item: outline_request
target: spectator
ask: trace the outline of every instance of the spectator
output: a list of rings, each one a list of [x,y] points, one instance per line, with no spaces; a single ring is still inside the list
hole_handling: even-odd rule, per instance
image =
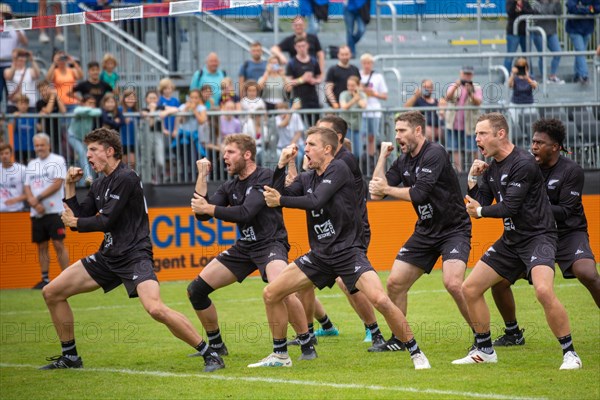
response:
[[[310,34],[317,35],[320,30],[320,21],[328,22],[329,4],[329,0],[299,0],[299,7],[300,15],[308,20],[308,27],[307,32]]]
[[[299,102],[294,103],[290,111],[288,104],[284,102],[277,104],[277,110],[289,110],[289,112],[284,114],[278,114],[276,117],[276,123],[278,135],[277,152],[278,157],[280,156],[283,149],[289,145],[296,144],[298,148],[296,160],[297,165],[301,165],[304,154],[304,146],[303,133],[305,129],[302,119],[295,111],[301,107]]]
[[[173,135],[171,146],[175,153],[179,169],[179,177],[184,180],[191,180],[195,160],[205,157],[207,140],[205,132],[201,132],[205,127],[207,120],[206,107],[202,104],[200,91],[196,89],[190,92],[186,103],[180,106],[179,111],[185,113],[192,113],[192,116],[178,116],[176,120],[177,133]]]
[[[266,112],[266,105],[259,95],[260,88],[257,82],[253,81],[247,81],[244,90],[246,95],[241,102],[242,110],[248,112],[256,112],[261,111]],[[257,149],[260,145],[263,131],[266,126],[265,121],[266,120],[263,116],[254,114],[246,116],[248,117],[244,122],[242,129],[242,133],[250,136],[256,141]]]
[[[74,58],[63,51],[57,51],[53,57],[53,62],[48,70],[46,77],[48,81],[52,82],[57,91],[58,97],[65,106],[69,113],[78,103],[77,99],[71,95],[74,87],[77,83],[77,81],[83,79],[84,74],[81,68]]]
[[[112,92],[112,87],[107,83],[101,80],[100,79],[100,72],[101,72],[99,63],[95,61],[92,61],[87,64],[88,76],[87,80],[80,82],[74,86],[71,95],[69,96],[78,98],[80,100],[86,95],[91,94],[96,100],[96,104],[99,104],[106,93]]]
[[[380,128],[382,113],[379,111],[368,111],[371,110],[379,110],[382,106],[380,100],[387,100],[388,96],[388,89],[382,74],[378,73],[373,70],[374,62],[373,55],[366,53],[361,56],[360,60],[362,68],[360,72],[361,78],[361,86],[364,92],[367,96],[367,110],[363,115],[363,131],[367,137],[367,141],[371,141],[378,137],[380,133]]]
[[[122,145],[123,157],[122,161],[128,164],[130,168],[135,170],[136,163],[135,152],[137,132],[138,132],[139,118],[135,116],[129,116],[124,118],[124,123],[121,127],[120,133]],[[123,113],[139,113],[139,109],[137,99],[137,92],[133,89],[127,89],[123,92],[121,104],[119,111]]]
[[[102,109],[101,122],[102,127],[112,129],[119,132],[121,128],[125,123],[125,119],[122,113],[119,109],[116,98],[112,92],[108,92],[110,93],[105,94],[100,103],[100,108]]]
[[[216,107],[213,94],[212,86],[208,84],[205,84],[200,90],[201,97],[201,101],[207,109],[208,110],[213,109],[213,111]]]
[[[347,89],[340,94],[340,107],[344,110],[357,110],[357,111],[365,109],[367,105],[367,97],[361,87],[359,78],[355,76],[350,76],[347,81]],[[350,139],[352,143],[353,151],[354,155],[359,159],[363,149],[363,141],[361,136],[362,118],[362,112],[352,112],[352,113],[342,115],[348,124],[348,129],[346,137]]]
[[[100,75],[100,79],[111,86],[112,90],[115,94],[118,94],[118,84],[120,77],[115,70],[118,64],[116,57],[109,53],[106,53],[102,60],[102,70]]]
[[[4,70],[10,67],[13,59],[13,52],[20,43],[23,46],[27,46],[28,42],[27,38],[21,30],[5,30],[0,33],[0,103],[2,102],[4,94],[6,90],[6,83],[4,77]],[[6,4],[0,4],[0,24],[5,20],[12,19],[13,15],[10,5]]]
[[[244,83],[249,80],[258,81],[264,74],[266,69],[267,63],[266,61],[262,60],[262,46],[260,42],[253,42],[250,46],[251,59],[244,62],[240,68],[238,75],[239,79],[240,97],[244,97],[246,95],[243,91]]]
[[[472,158],[476,157],[475,153],[477,149],[475,142],[474,132],[479,113],[477,110],[448,109],[445,114],[446,116],[446,149],[452,153],[454,166],[459,173],[473,160],[463,160],[461,156],[461,152],[472,154]],[[453,107],[474,106],[480,106],[483,101],[482,89],[478,84],[473,82],[474,70],[473,66],[463,66],[458,80],[452,83],[447,90],[446,97],[449,106]]]
[[[327,101],[330,106],[335,109],[340,108],[339,102],[340,94],[347,89],[347,81],[350,76],[355,76],[360,78],[360,70],[355,66],[350,64],[351,54],[350,48],[347,46],[341,46],[338,51],[338,63],[328,69],[326,76],[325,92]]]
[[[10,68],[4,70],[3,74],[7,86],[8,98],[8,103],[7,112],[12,112],[16,109],[14,100],[17,95],[22,94],[26,96],[29,100],[29,108],[32,113],[35,109],[36,95],[36,81],[40,76],[40,69],[31,52],[23,49],[16,49],[13,53],[13,61]],[[27,65],[28,61],[32,64],[29,68]]]
[[[3,143],[0,146],[0,212],[16,212],[23,211],[25,207],[24,202],[26,196],[24,192],[25,174],[25,166],[17,162],[12,162],[13,150],[9,144]]]
[[[528,0],[506,0],[506,11],[508,16],[506,30],[507,53],[514,53],[520,45],[522,52],[526,52],[526,25],[525,21],[519,23],[517,32],[513,32],[514,21],[521,15],[533,14],[534,10]],[[513,61],[512,57],[505,57],[504,65],[507,71],[511,71]]]
[[[274,110],[278,104],[286,102],[288,98],[286,89],[287,83],[287,78],[285,75],[285,71],[281,66],[277,57],[275,56],[270,56],[267,66],[263,75],[258,81],[258,83],[262,90],[262,97],[266,104],[267,110]]]
[[[159,110],[163,107],[175,107],[178,109],[181,104],[177,98],[173,96],[173,94],[175,87],[172,81],[168,78],[164,78],[159,82],[158,87],[158,92],[160,96],[157,105]],[[163,132],[169,137],[173,136],[175,125],[175,116],[166,116],[163,121]]]
[[[416,89],[412,97],[405,102],[404,107],[408,108],[413,107],[439,107],[441,101],[434,97],[434,90],[435,90],[433,81],[425,78],[421,83],[421,87]],[[428,111],[423,112],[426,118],[426,137],[428,141],[440,142],[442,138],[440,118],[437,111]]]
[[[36,111],[43,116],[38,126],[38,131],[47,133],[51,138],[51,146],[58,154],[63,154],[62,134],[60,120],[58,117],[51,118],[50,115],[59,113],[63,114],[67,112],[66,106],[62,102],[58,96],[56,88],[47,80],[43,80],[37,83],[38,91],[40,95],[40,99],[36,103]]]
[[[290,60],[287,66],[286,73],[290,82],[286,87],[288,91],[292,90],[292,97],[300,99],[302,109],[316,109],[320,108],[317,87],[321,81],[321,69],[319,64],[315,58],[309,54],[309,44],[305,36],[296,36],[295,43],[296,55]],[[314,126],[319,117],[318,114],[305,114],[306,122],[307,126]]]
[[[226,72],[220,69],[219,70],[220,61],[216,52],[212,52],[207,55],[205,66],[202,69],[195,72],[191,80],[190,91],[196,89],[201,89],[206,85],[210,85],[212,89],[214,104],[218,106],[221,98],[221,82],[226,76]]]
[[[78,157],[79,165],[83,171],[83,179],[82,184],[92,185],[93,177],[91,168],[87,160],[87,147],[83,142],[84,137],[93,130],[95,118],[102,116],[102,110],[97,107],[96,98],[90,94],[86,94],[82,99],[79,106],[75,107],[73,111],[74,116],[71,120],[68,131],[68,142]]]
[[[533,92],[538,86],[537,82],[529,75],[529,66],[527,60],[524,58],[518,58],[515,62],[515,66],[512,68],[510,77],[508,82],[509,88],[513,89],[511,100],[511,105],[530,104],[534,104],[534,99]],[[519,117],[524,114],[534,114],[537,112],[535,108],[530,109],[512,108],[510,109],[512,120],[515,122],[519,121]]]
[[[169,106],[159,105],[159,97],[157,91],[151,90],[146,93],[145,100],[145,107],[142,111],[145,117],[145,121],[148,125],[153,150],[152,159],[154,163],[152,170],[153,172],[152,178],[154,183],[158,183],[159,176],[170,176],[169,171],[165,171],[165,166],[167,166],[165,162],[165,139],[170,137],[170,132],[163,128],[163,121],[168,114],[178,113],[178,108]],[[150,114],[158,113],[158,117]]]
[[[39,17],[46,17],[49,8],[52,10],[51,15],[55,15],[62,14],[62,6],[60,2],[51,2],[52,4],[48,8],[47,0],[39,0],[38,11]],[[45,44],[50,42],[50,38],[46,32],[46,29],[40,29],[39,39],[40,43]],[[55,40],[60,43],[63,43],[65,39],[63,35],[60,27],[55,27]]]
[[[240,121],[235,115],[231,114],[221,115],[219,119],[219,129],[220,143],[223,143],[225,137],[234,134],[238,134],[242,133],[242,126]],[[231,112],[236,111],[236,106],[234,102],[228,99],[222,106],[222,111]]]
[[[545,31],[547,42],[547,49],[553,52],[558,52],[562,51],[557,32],[557,19],[552,20],[542,20],[536,21],[536,25],[540,27]],[[561,0],[536,0],[532,5],[535,13],[543,16],[558,15],[562,14]],[[552,83],[565,84],[564,80],[558,78],[557,73],[560,61],[560,56],[555,56],[552,59],[548,76],[548,81]],[[544,51],[542,41],[542,37],[540,33],[533,31],[532,36],[534,44],[538,52]],[[543,80],[542,71],[543,58],[539,56],[539,68],[540,74]]]
[[[295,43],[296,38],[304,38],[308,44],[308,51],[309,55],[317,60],[321,71],[325,71],[325,54],[322,48],[319,40],[316,35],[305,32],[305,23],[303,17],[297,16],[292,23],[294,34],[283,39],[279,44],[272,47],[271,50],[272,54],[278,57],[280,64],[284,65],[288,63],[288,58],[286,58],[283,52],[287,52],[291,60],[297,55],[296,42]]]
[[[357,56],[356,45],[360,40],[366,31],[366,26],[370,21],[370,0],[349,0],[344,3],[344,8],[343,15],[346,28],[346,42],[350,49],[353,58]]]
[[[228,101],[232,101],[236,107],[237,111],[241,109],[240,101],[240,97],[236,94],[234,85],[232,79],[226,76],[221,82],[221,91],[222,91],[220,103],[222,109],[224,104]],[[211,99],[212,97],[212,89],[211,91]]]
[[[69,253],[64,245],[65,227],[59,215],[64,211],[63,205],[64,191],[63,187],[66,176],[66,163],[64,157],[50,152],[50,137],[44,133],[39,133],[34,136],[33,143],[37,158],[27,163],[26,178],[24,190],[31,208],[30,212],[32,224],[32,240],[38,247],[38,258],[41,269],[41,281],[32,288],[41,289],[49,283],[49,241],[52,240],[60,267],[64,270],[69,264]]]
[[[569,35],[575,51],[584,51],[588,50],[588,45],[595,28],[595,18],[585,19],[567,20],[566,25],[566,30]],[[600,13],[600,0],[567,0],[567,13],[576,15],[591,16]],[[578,82],[586,86],[589,82],[588,69],[585,56],[576,56],[574,67],[574,82]]]
[[[35,117],[20,116],[23,114],[27,114],[29,109],[29,98],[23,94],[17,94],[14,98],[17,110],[11,114],[16,117],[15,120],[13,134],[14,142],[13,140],[16,160],[21,163],[26,163],[30,158],[34,150],[33,145],[33,138],[36,132],[36,127],[37,123]]]

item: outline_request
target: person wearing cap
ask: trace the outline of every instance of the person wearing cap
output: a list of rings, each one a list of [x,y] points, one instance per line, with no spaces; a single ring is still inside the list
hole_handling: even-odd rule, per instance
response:
[[[24,33],[20,30],[6,30],[0,33],[0,102],[2,102],[4,94],[8,90],[4,76],[4,70],[10,68],[13,61],[13,51],[17,48],[19,44],[27,47],[28,41]],[[0,3],[0,25],[5,20],[10,20],[13,16],[12,8],[7,4]]]
[[[446,124],[446,149],[452,154],[454,166],[460,173],[469,162],[466,158],[467,153],[471,153],[471,158],[476,158],[476,149],[474,133],[479,113],[477,109],[454,109],[451,107],[461,107],[465,106],[472,107],[480,106],[483,101],[483,93],[479,84],[473,82],[474,70],[473,66],[466,65],[461,68],[460,78],[449,86],[446,93],[446,100],[450,108],[445,112]],[[460,156],[465,154],[465,160]]]
[[[565,128],[562,122],[556,119],[541,119],[534,123],[531,151],[541,169],[547,193],[558,229],[558,239],[556,260],[565,279],[577,278],[589,291],[598,307],[600,307],[600,276],[595,266],[594,256],[591,250],[587,227],[587,221],[581,199],[584,182],[584,171],[577,163],[561,155],[561,151],[565,151],[563,144],[565,136]],[[523,330],[519,329],[516,316],[516,307],[510,284],[506,279],[492,287],[493,298],[506,326],[504,334],[494,341],[494,346],[525,345]]]

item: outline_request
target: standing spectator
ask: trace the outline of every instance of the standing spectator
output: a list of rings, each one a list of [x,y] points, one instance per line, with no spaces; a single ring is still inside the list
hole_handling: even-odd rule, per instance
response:
[[[190,86],[190,91],[196,89],[200,89],[209,84],[212,88],[214,104],[218,106],[221,99],[221,82],[227,75],[224,70],[219,69],[220,61],[216,52],[212,52],[207,55],[205,65],[202,69],[195,72],[192,78]]]
[[[219,130],[220,142],[223,143],[225,138],[230,135],[235,134],[242,134],[242,126],[240,121],[235,115],[231,114],[227,114],[225,115],[221,115],[219,119]],[[231,112],[236,111],[236,106],[234,102],[228,99],[222,106],[222,111]]]
[[[301,99],[301,109],[319,109],[320,107],[317,91],[317,87],[321,81],[321,69],[319,64],[315,58],[309,54],[309,43],[305,37],[301,36],[296,36],[295,43],[296,55],[291,59],[287,66],[286,73],[290,82],[286,87],[288,91],[292,90],[292,97]],[[319,117],[318,114],[304,114],[306,119],[306,124],[313,127]]]
[[[537,82],[530,76],[529,70],[529,66],[525,58],[518,58],[515,62],[515,66],[512,68],[510,77],[508,82],[509,88],[513,89],[511,100],[511,105],[520,104],[534,104],[534,99],[533,92],[538,86]],[[520,118],[523,114],[533,114],[537,112],[535,108],[527,109],[520,109],[511,108],[510,111],[513,122],[518,122]]]
[[[36,81],[40,76],[40,69],[31,52],[23,49],[16,49],[13,53],[13,61],[10,68],[5,69],[3,73],[7,88],[8,96],[8,104],[7,111],[10,112],[14,111],[15,104],[14,100],[17,95],[25,95],[29,100],[29,108],[32,113],[35,109],[36,95]],[[29,68],[27,65],[28,61],[32,64]]]
[[[83,173],[83,179],[82,184],[91,185],[93,178],[91,168],[87,160],[87,147],[83,142],[84,137],[93,130],[94,120],[102,115],[102,111],[97,105],[95,97],[90,94],[86,94],[81,101],[80,105],[76,107],[73,111],[74,116],[71,120],[68,130],[68,142],[78,157],[78,161]]]
[[[453,154],[453,163],[458,172],[462,171],[469,161],[462,159],[461,152],[472,154],[472,159],[477,157],[473,154],[477,149],[475,142],[475,126],[477,122],[479,112],[475,110],[450,109],[446,111],[446,149]],[[458,80],[450,85],[445,96],[449,106],[461,107],[462,106],[480,106],[483,101],[483,94],[480,85],[473,82],[474,70],[473,66],[463,66]]]
[[[350,64],[351,54],[350,46],[341,46],[338,51],[338,63],[328,69],[325,80],[325,93],[328,104],[333,108],[336,109],[340,108],[339,99],[342,92],[347,89],[347,81],[350,76],[355,76],[360,78],[360,70],[355,66]]]
[[[413,107],[439,107],[441,102],[441,101],[434,97],[434,84],[432,80],[428,79],[424,79],[421,83],[421,87],[416,89],[412,97],[405,102],[404,107],[408,108]],[[442,137],[441,130],[440,118],[437,111],[427,111],[423,112],[426,118],[426,128],[425,135],[428,140],[434,142],[440,142]]]
[[[232,79],[229,77],[225,77],[221,82],[221,97],[220,104],[222,109],[224,104],[228,101],[232,101],[236,107],[237,111],[241,109],[240,101],[240,97],[236,93],[234,85]],[[212,90],[211,92],[211,99],[212,97]]]
[[[320,30],[320,22],[322,21],[327,22],[329,10],[329,0],[299,0],[299,9],[300,15],[308,20],[308,27],[307,32],[314,35],[318,34]]]
[[[33,142],[33,138],[36,132],[36,128],[37,122],[35,117],[22,117],[21,114],[27,114],[29,107],[29,100],[27,96],[23,94],[17,94],[14,99],[17,108],[12,115],[16,117],[15,119],[13,135],[15,155],[18,162],[25,163],[29,160],[30,156],[34,150],[32,146]]]
[[[303,135],[305,128],[301,116],[295,112],[300,106],[299,101],[293,104],[290,111],[288,104],[284,102],[277,105],[277,110],[289,110],[289,112],[284,114],[278,114],[276,117],[276,123],[278,135],[277,151],[278,157],[281,156],[281,153],[287,146],[295,144],[298,152],[296,159],[297,164],[300,165],[304,155],[304,144]]]
[[[569,35],[575,51],[584,51],[588,50],[588,45],[595,28],[595,18],[585,19],[567,20],[566,25],[566,30]],[[600,13],[600,0],[567,0],[567,9],[568,13],[577,15],[590,16]],[[574,67],[574,82],[578,82],[584,85],[589,83],[588,69],[585,56],[576,56]]]
[[[175,87],[172,81],[167,78],[163,78],[165,79],[161,79],[158,85],[158,92],[160,96],[157,105],[157,109],[161,109],[163,107],[174,107],[178,108],[181,104],[179,100],[173,94]],[[174,132],[175,122],[175,116],[169,116],[164,118],[163,123],[163,131],[166,136],[171,137]]]
[[[239,85],[240,97],[246,96],[243,90],[245,82],[249,80],[258,81],[264,74],[268,63],[262,59],[262,46],[260,42],[256,41],[250,45],[250,49],[251,59],[244,62],[240,68],[238,75],[239,79]]]
[[[206,143],[207,145],[206,133],[201,132],[205,127],[207,120],[206,107],[202,104],[200,91],[196,89],[190,92],[187,101],[179,107],[179,111],[183,113],[192,113],[192,116],[178,116],[176,120],[176,135],[174,132],[171,147],[176,155],[179,177],[184,180],[189,180],[193,178],[192,173],[194,165],[194,160],[202,158],[206,156]]]
[[[11,31],[13,30],[5,31],[0,32],[0,103],[2,102],[4,94],[6,90],[6,83],[4,77],[4,70],[10,67],[13,59],[13,51],[18,47],[19,43],[23,46],[27,46],[28,42],[27,38],[22,30]],[[0,22],[11,19],[13,15],[10,5],[6,4],[0,4]]]
[[[59,118],[52,118],[48,115],[62,113],[63,114],[67,112],[66,106],[62,102],[58,96],[56,88],[47,80],[43,80],[37,83],[37,88],[41,98],[36,103],[36,111],[42,116],[38,128],[39,131],[47,133],[51,138],[51,146],[58,154],[62,154],[63,145],[62,142],[62,136],[60,120]]]
[[[349,0],[344,3],[344,8],[343,15],[346,28],[346,36],[347,44],[349,47],[353,57],[356,57],[356,45],[360,40],[366,31],[366,26],[370,21],[370,0]]]
[[[118,62],[115,56],[107,52],[102,59],[102,70],[100,75],[100,79],[111,86],[113,92],[118,93],[118,83],[120,79],[119,74],[115,70],[118,65]]]
[[[76,97],[81,100],[85,95],[89,94],[95,97],[96,101],[96,104],[99,104],[106,93],[113,91],[111,86],[107,83],[101,80],[100,79],[100,72],[101,72],[99,63],[95,61],[88,62],[87,69],[88,75],[87,80],[80,82],[73,87],[71,97]]]
[[[536,21],[536,25],[542,28],[546,32],[547,46],[548,50],[554,52],[558,52],[562,51],[557,32],[557,19],[552,20],[542,20]],[[536,0],[532,5],[535,13],[543,16],[558,15],[562,14],[561,0]],[[560,56],[553,57],[550,65],[550,69],[548,77],[548,81],[552,83],[565,84],[564,80],[558,78],[557,73],[560,61]],[[534,44],[538,52],[544,51],[543,47],[541,34],[534,31],[532,37]],[[543,58],[539,57],[539,65],[540,75],[543,81],[542,70]]]
[[[361,110],[366,108],[367,104],[367,97],[360,86],[360,82],[359,78],[355,76],[350,76],[347,81],[347,89],[340,94],[340,105],[342,110]],[[358,160],[363,151],[363,141],[361,136],[362,118],[362,111],[343,115],[348,124],[348,128],[347,137],[352,141],[353,153]]]
[[[53,58],[53,62],[47,72],[46,79],[53,83],[57,91],[58,97],[65,106],[68,112],[75,108],[79,101],[74,97],[72,97],[72,91],[78,80],[82,80],[84,75],[81,68],[71,55],[69,55],[63,51],[57,51]]]
[[[124,123],[121,127],[120,133],[122,146],[123,156],[122,161],[126,163],[131,169],[135,170],[136,162],[135,152],[137,135],[139,122],[139,117],[135,116],[129,116],[124,119]],[[123,92],[121,105],[118,110],[123,113],[139,113],[139,109],[137,99],[137,92],[133,89],[127,89]]]
[[[38,254],[41,270],[41,281],[32,288],[41,289],[49,283],[49,240],[52,240],[59,264],[63,271],[69,264],[69,254],[63,242],[65,235],[65,227],[59,215],[64,211],[63,204],[64,192],[63,185],[66,175],[66,163],[64,157],[50,152],[50,137],[44,133],[39,133],[34,136],[33,142],[37,158],[28,163],[24,190],[31,209],[30,213],[32,222],[32,241],[37,244]]]
[[[12,162],[13,149],[9,144],[3,143],[0,147],[0,212],[16,212],[24,210],[24,201],[27,197],[24,192],[25,174],[25,166],[17,162]]]
[[[105,94],[100,104],[100,108],[102,109],[101,122],[102,127],[103,127],[115,130],[119,132],[121,128],[125,123],[125,119],[122,113],[119,109],[116,98],[112,92],[108,92],[110,93]]]
[[[380,127],[382,114],[381,111],[368,111],[371,110],[379,110],[382,106],[380,100],[387,100],[388,96],[388,89],[382,74],[378,73],[373,70],[374,60],[373,55],[366,53],[361,56],[360,60],[362,68],[360,72],[361,76],[361,86],[364,92],[367,96],[367,110],[363,115],[363,126],[362,130],[367,136],[367,142],[375,141],[380,133]]]
[[[288,83],[284,68],[283,69],[279,63],[279,59],[275,56],[270,56],[267,66],[263,75],[258,81],[258,83],[262,90],[262,97],[266,104],[267,110],[274,110],[278,104],[286,102],[288,98],[286,88]]]
[[[242,111],[250,112],[254,113],[260,111],[266,112],[266,105],[259,95],[260,88],[257,82],[253,81],[247,81],[245,85],[244,91],[247,95],[241,100]],[[243,125],[242,129],[242,133],[250,136],[256,141],[257,149],[260,149],[263,130],[265,126],[265,118],[261,115],[252,114],[248,116]]]
[[[48,8],[50,8],[52,11],[51,15],[56,15],[62,13],[62,7],[61,2],[57,2],[50,0],[52,4],[48,7],[47,0],[39,0],[38,11],[39,17],[43,17],[47,16]],[[50,42],[50,38],[46,32],[46,29],[40,29],[39,39],[40,43],[45,44]],[[62,33],[61,28],[57,27],[55,29],[55,40],[60,43],[63,43],[65,39]]]
[[[272,54],[278,57],[280,64],[284,65],[288,63],[288,59],[282,52],[288,52],[290,59],[293,59],[297,53],[295,38],[304,38],[308,44],[308,51],[309,55],[317,59],[321,71],[325,71],[325,54],[322,48],[319,40],[316,35],[305,32],[305,23],[303,17],[297,16],[292,23],[294,34],[283,39],[279,44],[272,47],[271,50]]]
[[[513,32],[514,21],[521,15],[533,14],[534,10],[528,0],[506,0],[506,11],[508,16],[507,20],[506,33],[507,53],[514,53],[520,45],[522,52],[526,52],[526,25],[525,21],[519,23],[517,32]],[[512,57],[506,57],[504,63],[504,65],[507,71],[511,71],[513,61]]]

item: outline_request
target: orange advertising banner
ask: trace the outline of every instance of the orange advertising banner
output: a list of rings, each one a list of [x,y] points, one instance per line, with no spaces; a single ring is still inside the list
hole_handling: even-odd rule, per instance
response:
[[[214,219],[207,221],[196,221],[188,206],[172,208],[151,208],[149,212],[152,241],[154,245],[154,266],[160,281],[192,280],[213,257],[233,244],[237,237],[236,225]],[[0,217],[0,289],[31,287],[40,280],[40,270],[36,245],[31,242],[31,223],[28,213],[2,213]],[[413,231],[416,216],[411,205],[405,202],[385,201],[367,203],[372,236],[368,254],[370,261],[377,270],[389,270],[400,247]],[[487,219],[473,220],[473,232],[471,256],[467,266],[472,267],[490,245],[498,239],[502,232],[501,220]],[[291,247],[289,258],[293,260],[309,250],[305,214],[301,210],[283,209]],[[103,237],[101,233],[82,234],[68,230],[65,242],[72,263],[98,250]],[[583,200],[588,222],[592,250],[596,256],[600,255],[600,195],[586,195]],[[50,279],[61,273],[54,253],[51,249]],[[438,261],[437,269],[442,264]]]

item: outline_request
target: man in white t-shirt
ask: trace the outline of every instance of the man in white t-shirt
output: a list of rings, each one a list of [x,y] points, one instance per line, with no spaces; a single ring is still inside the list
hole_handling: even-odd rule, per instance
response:
[[[65,236],[65,227],[60,216],[64,210],[63,205],[64,190],[63,186],[66,175],[66,160],[61,156],[50,152],[50,137],[44,133],[40,133],[33,136],[34,148],[37,158],[29,162],[26,172],[25,189],[27,200],[31,207],[32,231],[32,241],[37,244],[42,277],[41,281],[32,288],[41,289],[49,283],[49,250],[48,245],[51,238],[60,265],[63,270],[69,266],[68,252],[63,243]]]
[[[366,112],[363,113],[362,132],[368,138],[372,137],[377,139],[380,134],[380,128],[382,113],[378,111],[370,111],[383,108],[380,100],[386,101],[388,97],[388,89],[382,74],[378,73],[373,70],[374,60],[373,56],[367,52],[360,57],[361,67],[360,73],[361,75],[361,86],[364,92],[367,96],[367,101]],[[353,149],[354,153],[357,151]]]
[[[24,207],[24,201],[26,197],[24,193],[25,167],[21,164],[12,161],[13,149],[9,144],[0,144],[0,212],[14,212],[23,211]]]
[[[19,30],[6,30],[0,33],[0,102],[2,102],[6,89],[6,83],[4,77],[4,70],[10,67],[12,62],[12,54],[14,49],[16,49],[19,43],[23,46],[27,46],[28,41],[23,31]],[[4,20],[11,19],[13,15],[10,5],[6,4],[0,4],[0,19]]]

